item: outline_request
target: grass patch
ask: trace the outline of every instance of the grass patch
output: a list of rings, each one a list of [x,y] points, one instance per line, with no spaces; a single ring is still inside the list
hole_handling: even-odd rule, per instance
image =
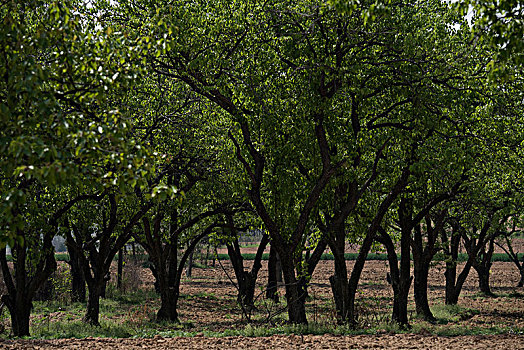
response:
[[[478,314],[479,314],[479,311],[475,309],[467,308],[457,305],[450,305],[438,304],[431,307],[431,311],[439,324],[446,324],[450,322],[457,322],[469,319]]]
[[[115,338],[125,338],[133,335],[133,330],[129,326],[115,322],[102,320],[100,326],[94,326],[86,324],[80,321],[75,321],[43,322],[34,326],[31,331],[32,336],[31,338],[49,339],[70,338],[102,337]]]
[[[506,327],[494,326],[486,328],[482,327],[467,327],[456,325],[457,326],[435,327],[431,333],[437,336],[453,336],[476,335],[492,335],[509,334],[513,334],[524,335],[524,329],[517,327]]]

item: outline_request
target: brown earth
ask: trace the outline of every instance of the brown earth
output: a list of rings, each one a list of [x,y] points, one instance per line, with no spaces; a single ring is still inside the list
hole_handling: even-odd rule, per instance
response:
[[[327,334],[321,336],[301,335],[276,335],[269,337],[224,337],[220,338],[198,337],[186,337],[168,338],[156,337],[149,339],[105,339],[97,338],[75,339],[45,340],[30,340],[8,341],[0,344],[0,348],[7,349],[122,349],[264,349],[464,349],[524,349],[524,338],[513,335],[475,336],[441,337],[414,334],[396,334],[337,336]]]
[[[255,349],[277,348],[288,349],[319,349],[384,348],[407,349],[524,349],[524,336],[520,333],[524,327],[524,289],[515,287],[519,279],[518,271],[512,263],[498,262],[493,264],[491,282],[492,290],[500,297],[488,299],[478,293],[476,272],[471,270],[458,304],[471,310],[433,326],[415,318],[412,290],[410,297],[410,321],[414,325],[415,334],[392,334],[386,326],[382,331],[378,324],[387,324],[392,306],[392,291],[385,278],[388,267],[385,261],[368,261],[363,272],[359,291],[358,306],[360,325],[363,329],[379,329],[376,335],[339,336],[328,334],[320,336],[306,335],[274,335],[270,337],[204,337],[201,332],[214,331],[222,332],[233,329],[245,330],[248,324],[236,302],[236,290],[232,282],[234,276],[229,262],[223,261],[210,268],[194,268],[192,279],[184,279],[181,289],[182,297],[179,302],[181,322],[189,331],[197,333],[196,337],[165,338],[157,336],[150,339],[106,339],[102,338],[43,340],[0,340],[0,349],[80,348],[91,349],[165,349],[169,348],[202,349],[234,348]],[[333,272],[333,261],[321,261],[313,275],[309,289],[310,299],[307,304],[309,320],[314,324],[331,326],[335,324],[335,315],[328,278]],[[250,315],[252,327],[278,325],[284,322],[285,313],[280,306],[264,301],[263,284],[267,277],[266,261],[259,276],[258,309]],[[438,264],[431,269],[429,283],[429,305],[442,305],[444,297],[444,267]],[[123,317],[132,318],[139,328],[141,322],[148,322],[158,307],[158,298],[151,298],[134,307]],[[431,334],[463,334],[465,329],[488,331],[494,327],[505,330],[503,335],[435,336]],[[142,288],[153,289],[153,277],[148,269],[140,268],[138,272]],[[252,252],[255,248],[244,248],[245,252]],[[348,262],[348,268],[352,268],[353,262]],[[56,315],[57,320],[65,315]],[[279,290],[283,296],[283,286]],[[459,272],[463,265],[459,264]]]

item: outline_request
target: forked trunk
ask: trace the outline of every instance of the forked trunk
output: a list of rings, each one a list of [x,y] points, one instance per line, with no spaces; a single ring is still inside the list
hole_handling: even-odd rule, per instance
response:
[[[446,279],[445,296],[445,305],[456,305],[462,289],[464,283],[471,269],[471,262],[468,260],[462,271],[456,279],[456,269],[457,267],[455,262],[447,262],[445,275]]]
[[[258,273],[262,266],[261,262],[264,250],[269,242],[269,238],[267,235],[263,235],[256,254],[252,269],[250,271],[246,271],[244,267],[244,260],[242,256],[238,240],[235,235],[235,240],[231,243],[227,243],[228,253],[234,270],[238,285],[238,293],[237,300],[245,312],[254,307],[254,299],[256,283]],[[232,216],[230,218],[230,225],[234,228]]]

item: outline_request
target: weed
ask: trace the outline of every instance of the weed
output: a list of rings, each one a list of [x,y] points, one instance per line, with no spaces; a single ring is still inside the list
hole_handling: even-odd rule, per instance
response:
[[[446,324],[449,322],[456,322],[469,319],[478,314],[480,314],[478,310],[467,308],[457,305],[450,305],[436,304],[431,309],[433,314],[437,320],[438,324]]]
[[[70,269],[67,265],[59,264],[56,270],[51,277],[53,291],[51,300],[57,301],[59,303],[63,305],[69,304],[71,302],[72,282],[72,278]]]
[[[154,314],[147,303],[144,305],[132,308],[125,315],[122,324],[125,324],[132,329],[135,334],[139,333],[144,330],[144,329],[147,324],[152,322],[154,318]]]

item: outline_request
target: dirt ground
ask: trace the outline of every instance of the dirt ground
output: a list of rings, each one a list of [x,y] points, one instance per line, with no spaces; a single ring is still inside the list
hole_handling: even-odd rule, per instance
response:
[[[94,338],[78,339],[8,341],[0,344],[0,348],[7,349],[159,349],[261,349],[460,349],[464,350],[475,349],[524,349],[523,337],[512,335],[439,337],[415,334],[338,336],[330,335],[315,336],[309,335],[292,335],[288,336],[276,335],[269,337],[227,337],[219,338],[197,337],[187,338],[189,337],[167,338],[157,337],[150,339],[98,339]]]
[[[476,272],[472,270],[466,282],[459,300],[459,305],[474,310],[441,325],[429,325],[415,318],[412,289],[410,296],[410,320],[418,325],[414,334],[393,334],[386,330],[370,335],[339,336],[327,334],[319,336],[309,335],[275,335],[268,337],[225,337],[215,338],[202,336],[202,330],[222,332],[233,329],[245,329],[248,323],[236,303],[236,290],[232,282],[234,276],[229,262],[223,261],[212,268],[194,268],[192,279],[184,279],[181,289],[182,297],[179,302],[180,316],[183,323],[188,324],[198,336],[167,338],[157,336],[150,339],[102,339],[98,338],[45,340],[0,340],[0,349],[36,349],[53,348],[76,349],[224,349],[224,347],[250,349],[363,349],[367,348],[384,349],[524,349],[524,335],[519,333],[524,327],[524,288],[515,288],[520,277],[513,263],[497,262],[493,264],[491,282],[492,290],[497,294],[498,298],[485,298],[478,293]],[[388,320],[391,312],[392,296],[391,288],[386,282],[387,263],[383,261],[367,261],[360,284],[357,308],[362,328],[373,327]],[[320,324],[335,325],[335,313],[328,279],[333,270],[333,261],[321,261],[313,275],[309,289],[310,299],[307,304],[309,321]],[[266,261],[259,276],[259,311],[251,315],[253,325],[281,324],[278,306],[264,302],[263,284],[267,278]],[[444,298],[444,267],[437,264],[431,268],[429,283],[429,305],[442,305]],[[498,335],[443,336],[434,336],[436,329],[489,329],[495,326],[507,330],[506,334]],[[153,277],[148,269],[139,269],[139,277],[143,288],[153,288]],[[153,315],[159,301],[151,299],[138,306]],[[353,262],[348,261],[348,269],[352,268]],[[284,292],[280,286],[279,292],[282,296]],[[246,247],[245,252],[254,249]],[[463,265],[459,264],[459,272]]]

